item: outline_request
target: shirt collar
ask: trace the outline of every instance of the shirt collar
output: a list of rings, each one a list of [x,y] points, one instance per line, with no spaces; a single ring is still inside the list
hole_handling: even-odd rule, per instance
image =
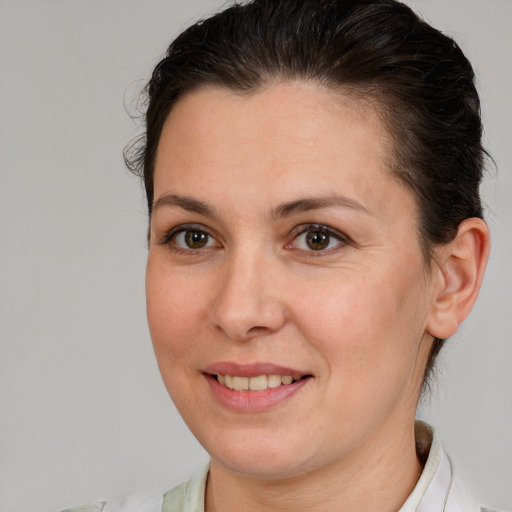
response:
[[[415,487],[402,507],[398,512],[479,512],[480,508],[473,500],[471,496],[454,476],[453,467],[450,459],[443,449],[437,433],[434,429],[424,422],[416,421],[415,430],[416,448],[419,460],[426,460],[423,471]]]

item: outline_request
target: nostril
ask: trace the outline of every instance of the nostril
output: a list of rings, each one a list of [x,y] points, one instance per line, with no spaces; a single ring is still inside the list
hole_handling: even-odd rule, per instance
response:
[[[260,326],[256,326],[251,328],[250,328],[247,333],[249,335],[262,335],[269,332],[271,330],[267,327]]]

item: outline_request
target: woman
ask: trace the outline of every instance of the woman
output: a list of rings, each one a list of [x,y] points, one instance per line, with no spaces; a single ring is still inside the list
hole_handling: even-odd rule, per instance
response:
[[[190,429],[212,459],[190,482],[142,502],[93,504],[77,510],[205,511],[292,510],[468,512],[483,510],[457,480],[432,428],[415,420],[416,406],[444,340],[453,335],[476,301],[491,246],[478,192],[484,160],[479,104],[470,64],[454,42],[416,17],[409,8],[393,0],[256,0],[228,9],[189,28],[173,42],[149,82],[146,133],[128,158],[128,165],[145,179],[150,221],[146,286],[149,327],[164,384]]]

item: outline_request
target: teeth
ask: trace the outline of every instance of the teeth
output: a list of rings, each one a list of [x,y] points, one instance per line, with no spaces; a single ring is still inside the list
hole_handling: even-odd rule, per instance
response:
[[[260,375],[262,376],[252,377],[249,380],[249,389],[254,391],[258,391],[267,389],[268,388],[267,383],[268,380],[266,375]]]
[[[281,381],[281,376],[277,375],[269,375],[267,379],[267,383],[269,388],[274,388],[280,386],[282,382]]]
[[[246,390],[257,391],[278,387],[282,385],[288,385],[295,381],[292,376],[270,375],[262,375],[254,377],[247,377],[224,375],[218,374],[217,379],[219,383],[231,389],[242,391]]]
[[[234,389],[233,378],[232,376],[227,375],[224,377],[225,381],[225,386],[231,389]]]
[[[238,390],[248,390],[249,388],[249,378],[247,377],[242,377],[234,376],[233,379],[233,389]]]

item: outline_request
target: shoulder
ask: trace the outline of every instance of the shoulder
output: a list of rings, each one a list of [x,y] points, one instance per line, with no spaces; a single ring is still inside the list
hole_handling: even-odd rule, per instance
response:
[[[104,501],[98,501],[91,503],[70,508],[68,508],[60,512],[102,512],[104,508],[106,502]]]
[[[61,512],[161,512],[162,510],[163,494],[158,494],[149,497],[131,496],[118,499],[112,499],[90,503],[66,509]]]
[[[162,512],[204,512],[204,503],[206,483],[209,470],[209,464],[207,464],[196,473],[190,480],[179,485],[166,493],[163,498],[163,503]]]
[[[132,496],[120,499],[99,501],[66,509],[60,512],[204,512],[204,499],[206,482],[209,469],[209,463],[202,468],[189,480],[175,487],[164,494],[158,494],[148,497],[142,497]]]

